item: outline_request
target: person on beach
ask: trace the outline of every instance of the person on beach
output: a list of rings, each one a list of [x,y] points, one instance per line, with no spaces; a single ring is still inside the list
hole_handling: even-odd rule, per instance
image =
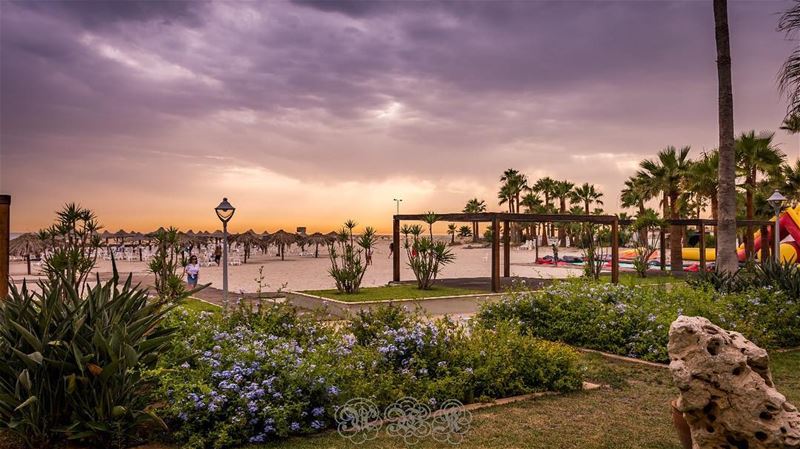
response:
[[[366,265],[369,266],[372,264],[372,251],[371,249],[367,249],[365,253]]]
[[[214,259],[215,263],[219,266],[222,255],[222,250],[221,248],[218,244],[215,248],[214,255]]]
[[[200,268],[197,257],[193,255],[189,258],[189,262],[186,266],[184,270],[187,276],[187,283],[190,288],[195,288],[197,285]]]
[[[394,242],[390,242],[389,245],[389,254],[388,258],[391,258],[393,254],[394,250]]]

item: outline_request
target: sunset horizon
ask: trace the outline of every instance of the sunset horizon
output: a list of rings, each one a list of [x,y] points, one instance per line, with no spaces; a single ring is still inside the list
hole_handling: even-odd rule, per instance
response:
[[[692,145],[692,158],[717,147],[715,59],[711,10],[699,2],[619,3],[518,3],[453,5],[299,1],[249,4],[154,2],[112,8],[89,2],[40,4],[2,2],[2,95],[0,125],[0,190],[13,195],[12,231],[33,231],[50,224],[53,212],[69,201],[94,209],[107,229],[144,231],[162,227],[218,229],[212,209],[226,195],[239,210],[230,225],[234,231],[292,229],[300,226],[326,232],[350,218],[388,233],[398,197],[403,213],[458,212],[471,197],[485,200],[489,210],[504,211],[496,196],[500,173],[513,167],[533,179],[546,176],[595,185],[603,194],[606,213],[623,212],[618,199],[625,179],[635,174],[640,161],[666,147]],[[777,130],[786,112],[775,77],[792,43],[774,28],[785,1],[732,3],[731,16],[736,135],[749,130]],[[773,141],[793,161],[800,152],[799,139],[778,130]],[[570,37],[585,36],[592,44]]]

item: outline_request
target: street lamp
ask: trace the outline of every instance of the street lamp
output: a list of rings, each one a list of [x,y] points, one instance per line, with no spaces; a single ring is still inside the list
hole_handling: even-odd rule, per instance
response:
[[[223,307],[224,311],[227,311],[228,301],[228,262],[227,258],[228,254],[227,224],[234,215],[235,209],[228,201],[227,198],[223,198],[222,202],[214,209],[223,226]]]
[[[775,261],[780,263],[780,230],[779,217],[781,209],[787,199],[776,189],[773,193],[767,200],[767,201],[773,208],[775,212],[774,241],[774,245]]]
[[[396,202],[396,205],[397,215],[399,215],[400,209],[400,202],[401,202],[404,200],[395,198],[396,199],[392,199]]]

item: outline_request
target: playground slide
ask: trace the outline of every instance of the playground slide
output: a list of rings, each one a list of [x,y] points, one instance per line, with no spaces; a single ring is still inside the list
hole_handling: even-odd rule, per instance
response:
[[[786,261],[797,261],[800,253],[800,205],[794,208],[788,208],[779,216],[780,224],[780,239],[782,241],[790,235],[794,241],[785,242],[780,245],[781,260]],[[683,248],[682,253],[684,261],[698,261],[700,253],[699,248]],[[761,234],[758,230],[754,235],[754,249],[756,253],[756,258],[760,257],[761,239]],[[706,260],[710,262],[715,260],[715,248],[706,248]],[[745,261],[745,250],[744,243],[737,248],[737,254],[740,261]],[[770,228],[767,235],[767,240],[771,245],[773,241],[772,229]]]

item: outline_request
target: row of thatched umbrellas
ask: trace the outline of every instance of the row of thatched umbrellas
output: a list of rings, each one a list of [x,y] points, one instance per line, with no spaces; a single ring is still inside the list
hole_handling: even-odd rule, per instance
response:
[[[245,250],[245,263],[252,247],[258,247],[266,250],[269,245],[275,245],[279,248],[281,259],[284,260],[284,247],[294,244],[315,246],[315,257],[319,257],[319,246],[328,244],[336,240],[339,234],[335,232],[324,234],[317,232],[310,235],[291,233],[281,230],[271,234],[267,232],[257,233],[253,229],[237,234],[229,234],[229,241],[237,243],[243,246]],[[32,274],[30,254],[41,254],[50,246],[50,242],[41,238],[38,233],[24,233],[9,242],[9,255],[26,258],[28,275]],[[107,246],[122,244],[126,241],[140,243],[151,240],[163,228],[150,233],[128,232],[121,229],[114,233],[105,231],[97,235]],[[223,232],[218,230],[214,232],[205,231],[196,233],[190,230],[186,232],[179,232],[180,244],[190,248],[207,244],[224,238]],[[113,238],[116,242],[114,244],[110,243]]]

